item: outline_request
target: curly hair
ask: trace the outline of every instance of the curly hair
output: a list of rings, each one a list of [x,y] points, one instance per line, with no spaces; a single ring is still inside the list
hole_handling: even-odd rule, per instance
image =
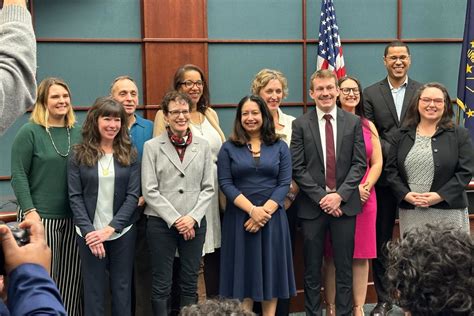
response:
[[[99,118],[104,116],[119,117],[121,120],[121,127],[113,142],[114,156],[122,166],[129,166],[137,157],[137,153],[135,147],[133,147],[128,133],[127,115],[122,105],[110,97],[101,97],[96,100],[94,104],[88,112],[82,130],[82,142],[74,146],[75,158],[78,163],[86,165],[90,167],[95,165],[104,154],[100,146],[101,138],[98,127],[98,122]]]
[[[445,225],[428,225],[409,231],[400,241],[388,243],[388,264],[387,275],[389,290],[396,304],[409,311],[414,315],[469,315],[474,307],[473,302],[474,276],[473,260],[474,246],[473,240],[469,234]]]
[[[258,106],[261,113],[262,119],[262,124],[260,133],[261,135],[261,140],[265,145],[269,146],[277,142],[280,138],[275,132],[275,127],[273,119],[267,106],[264,100],[260,96],[256,95],[249,95],[242,98],[239,102],[237,108],[234,123],[233,131],[229,139],[233,143],[237,146],[245,146],[250,139],[250,137],[242,125],[241,116],[242,118],[242,109],[244,104],[248,101],[255,102]]]
[[[230,299],[213,299],[207,300],[201,304],[196,304],[184,307],[180,312],[180,316],[224,316],[222,315],[231,316],[254,316],[256,315],[252,312],[244,310],[241,304],[238,300]]]
[[[281,83],[283,90],[283,98],[287,98],[285,97],[288,96],[288,85],[287,80],[283,73],[277,70],[269,69],[266,68],[259,71],[255,76],[253,81],[251,85],[251,93],[255,95],[259,95],[261,90],[266,87],[268,83],[272,80],[277,80]]]

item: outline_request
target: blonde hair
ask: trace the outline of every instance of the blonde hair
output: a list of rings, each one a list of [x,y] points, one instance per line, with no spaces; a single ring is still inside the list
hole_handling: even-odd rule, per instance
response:
[[[49,127],[48,119],[49,117],[49,112],[47,108],[47,104],[50,87],[54,85],[59,85],[66,89],[71,98],[71,93],[69,88],[65,82],[62,79],[51,77],[43,79],[38,87],[36,100],[31,116],[29,120],[48,129]],[[65,117],[65,127],[73,128],[76,121],[74,112],[71,104],[70,103],[68,111]]]
[[[336,87],[338,87],[338,80],[336,75],[333,71],[326,69],[321,69],[316,71],[311,75],[310,80],[310,90],[313,90],[314,88],[314,82],[313,84],[314,79],[318,78],[319,79],[333,79]]]
[[[272,80],[277,80],[281,83],[283,90],[283,99],[288,95],[288,85],[287,80],[283,73],[277,70],[269,69],[261,69],[255,76],[253,81],[251,85],[251,92],[255,95],[259,95],[261,90]]]

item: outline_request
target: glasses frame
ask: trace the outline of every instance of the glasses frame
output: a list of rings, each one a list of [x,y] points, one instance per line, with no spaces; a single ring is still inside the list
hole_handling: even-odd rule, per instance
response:
[[[183,85],[188,88],[193,88],[195,86],[199,88],[202,88],[204,86],[204,82],[201,80],[194,81],[190,80],[187,80],[179,83],[182,85]]]

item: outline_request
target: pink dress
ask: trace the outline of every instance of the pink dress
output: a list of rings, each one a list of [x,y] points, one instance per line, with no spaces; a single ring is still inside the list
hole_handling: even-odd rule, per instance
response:
[[[362,207],[362,211],[356,217],[356,222],[354,244],[354,251],[353,258],[360,259],[369,259],[377,257],[376,246],[376,218],[377,208],[375,188],[372,187],[369,198]],[[370,170],[370,159],[373,150],[371,138],[372,134],[368,122],[365,118],[362,126],[366,152],[367,169],[361,183],[364,183]],[[324,256],[333,257],[333,254],[330,237],[330,233],[326,234]]]
[[[374,187],[372,187],[369,198],[363,206],[362,208],[362,212],[356,216],[356,221],[354,245],[354,253],[353,257],[359,259],[369,259],[377,257],[376,248],[376,216],[377,210],[376,195]],[[370,159],[373,150],[371,138],[372,134],[368,122],[365,118],[362,126],[366,152],[367,168],[366,172],[361,182],[364,183],[370,170]]]

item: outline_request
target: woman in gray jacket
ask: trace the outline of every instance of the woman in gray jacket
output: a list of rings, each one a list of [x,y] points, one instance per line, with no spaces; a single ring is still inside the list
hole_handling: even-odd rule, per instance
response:
[[[204,214],[209,207],[214,191],[211,153],[207,141],[192,134],[189,127],[191,101],[188,96],[176,91],[171,91],[165,95],[161,105],[165,120],[167,124],[165,132],[145,143],[142,161],[142,190],[146,203],[144,214],[148,215],[147,234],[153,269],[152,294],[152,306],[154,315],[169,315],[169,301],[171,290],[173,266],[176,250],[178,250],[180,258],[180,307],[196,303],[197,280],[200,261],[206,230],[206,220]]]

